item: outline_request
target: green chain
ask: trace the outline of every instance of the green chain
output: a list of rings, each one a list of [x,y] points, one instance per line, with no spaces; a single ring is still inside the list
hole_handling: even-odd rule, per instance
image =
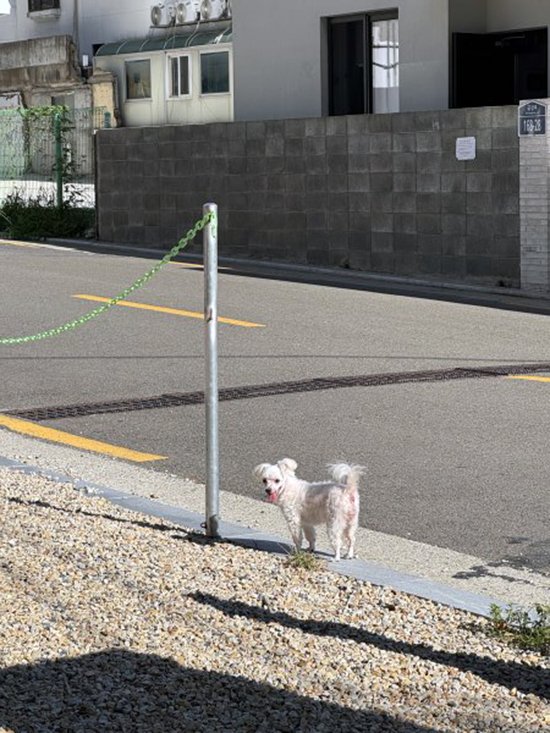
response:
[[[0,338],[0,345],[22,344],[36,341],[59,335],[74,329],[84,324],[108,310],[121,301],[127,298],[130,294],[144,285],[166,264],[180,253],[210,221],[214,221],[216,215],[212,212],[208,212],[199,220],[195,224],[159,262],[131,285],[108,302],[76,319],[57,327],[29,336],[6,338]]]

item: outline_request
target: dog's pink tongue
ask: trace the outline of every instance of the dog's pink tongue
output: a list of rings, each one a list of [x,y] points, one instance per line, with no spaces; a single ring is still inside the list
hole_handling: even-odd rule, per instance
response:
[[[277,496],[273,491],[271,494],[267,495],[267,501],[271,503],[275,503],[277,498]]]

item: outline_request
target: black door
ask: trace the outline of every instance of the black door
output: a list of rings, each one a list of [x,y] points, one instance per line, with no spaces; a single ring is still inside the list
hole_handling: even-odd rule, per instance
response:
[[[361,114],[367,111],[367,85],[365,20],[361,18],[346,21],[332,22],[329,27],[329,115]]]
[[[477,34],[453,33],[451,103],[451,107],[486,106],[516,104],[521,100],[548,96],[548,51],[547,28],[503,33]]]

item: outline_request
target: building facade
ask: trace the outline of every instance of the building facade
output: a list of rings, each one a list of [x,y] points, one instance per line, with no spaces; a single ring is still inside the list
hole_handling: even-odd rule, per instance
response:
[[[515,104],[521,99],[548,97],[548,27],[550,23],[550,4],[545,0],[307,0],[187,0],[168,2],[141,0],[0,0],[0,95],[18,92],[29,105],[51,88],[54,97],[72,94],[90,78],[93,70],[112,74],[119,121],[130,126],[241,120],[276,119],[370,113],[425,111],[474,106]],[[63,74],[45,74],[50,62],[44,54],[44,38],[70,37]],[[19,67],[14,67],[13,44],[26,44],[26,53]],[[25,87],[20,70],[35,67],[42,67],[41,74],[31,71]]]
[[[76,108],[102,105],[109,111],[112,123],[130,126],[225,121],[233,120],[233,70],[231,32],[231,6],[229,0],[184,0],[172,3],[152,2],[148,0],[122,0],[116,3],[105,0],[0,0],[0,107],[29,106],[57,103]]]
[[[550,3],[544,0],[389,0],[281,0],[271,3],[255,0],[234,0],[235,88],[235,119],[246,120],[383,112],[439,110],[457,107],[515,104],[521,99],[548,97],[548,27],[550,23]]]

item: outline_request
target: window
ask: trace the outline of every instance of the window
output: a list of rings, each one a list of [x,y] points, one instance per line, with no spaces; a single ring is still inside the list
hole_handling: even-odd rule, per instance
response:
[[[170,90],[169,94],[171,98],[186,96],[190,96],[190,57],[186,55],[169,57],[168,61],[170,70]]]
[[[373,18],[371,22],[371,51],[372,103],[374,112],[399,112],[399,53],[398,22],[397,18],[389,19],[379,19]]]
[[[398,20],[394,14],[364,14],[356,16],[328,19],[329,115],[360,114],[368,112],[399,112],[399,53]]]
[[[37,12],[41,11],[48,10],[60,9],[60,0],[29,0],[28,5],[28,12]]]
[[[229,52],[201,53],[201,94],[210,94],[225,93],[229,92]]]
[[[126,98],[130,100],[133,99],[146,99],[151,97],[151,81],[150,60],[138,60],[126,62]]]

